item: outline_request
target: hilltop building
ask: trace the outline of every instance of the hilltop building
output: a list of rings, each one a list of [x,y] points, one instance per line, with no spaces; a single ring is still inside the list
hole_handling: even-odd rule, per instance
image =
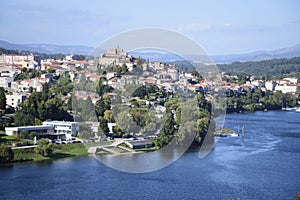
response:
[[[100,54],[99,60],[98,60],[100,65],[104,66],[115,65],[122,65],[124,62],[127,66],[127,63],[131,63],[132,59],[132,56],[128,55],[128,53],[123,50],[124,49],[119,48],[115,49],[108,49],[106,54]],[[128,61],[130,62],[125,62]]]

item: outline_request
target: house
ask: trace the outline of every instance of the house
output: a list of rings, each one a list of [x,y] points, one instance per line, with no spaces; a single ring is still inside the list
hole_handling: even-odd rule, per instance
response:
[[[36,61],[38,64],[40,61],[40,57],[38,55],[28,54],[2,54],[2,59],[1,59],[4,65],[5,64],[16,64],[20,61]]]
[[[6,101],[7,105],[8,105],[15,108],[25,100],[27,96],[26,94],[21,94],[15,93],[11,95],[6,95]]]
[[[275,91],[282,91],[282,93],[295,93],[299,91],[300,91],[300,84],[277,84],[275,87]]]
[[[273,91],[275,89],[276,83],[275,81],[269,81],[265,82],[265,88],[268,90]]]
[[[13,82],[13,77],[5,76],[1,76],[0,79],[0,87],[5,87],[3,88],[11,87],[11,83]]]

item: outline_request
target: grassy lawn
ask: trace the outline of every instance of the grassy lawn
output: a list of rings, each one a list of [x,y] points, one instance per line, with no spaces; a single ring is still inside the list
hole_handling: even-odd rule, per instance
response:
[[[12,145],[12,143],[20,143],[27,142],[29,144],[33,144],[33,141],[28,139],[23,139],[13,136],[9,136],[5,134],[1,133],[0,134],[0,143],[6,144],[8,145]]]
[[[72,156],[84,156],[88,155],[87,149],[84,144],[80,143],[73,143],[75,144],[70,144],[54,145],[54,149],[53,156],[51,157],[55,157],[56,154],[61,155],[66,155],[65,158],[67,155]]]
[[[68,157],[87,156],[88,154],[86,147],[82,144],[81,143],[77,143],[75,144],[70,144],[54,145],[53,148],[54,149],[53,154],[49,157],[44,157],[39,154],[35,153],[34,148],[25,148],[13,149],[14,153],[14,158],[17,162],[20,161],[38,161],[55,159]]]

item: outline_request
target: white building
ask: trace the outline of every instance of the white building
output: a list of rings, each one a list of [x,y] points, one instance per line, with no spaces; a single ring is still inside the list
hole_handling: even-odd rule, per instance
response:
[[[297,93],[295,92],[299,91],[300,87],[300,84],[278,84],[275,86],[275,90],[278,91],[282,91],[282,93]]]
[[[296,78],[283,78],[283,80],[285,80],[289,82],[290,83],[297,83],[298,79]]]
[[[35,126],[31,126],[11,127],[6,127],[5,130],[6,135],[17,136],[19,135],[20,131],[25,131],[29,134],[31,132],[37,132],[38,134],[38,138],[42,138],[45,137],[53,139],[60,139],[64,138],[69,139],[78,134],[79,128],[79,123],[77,122],[54,121],[46,121],[42,123],[44,124],[43,125]]]
[[[39,57],[38,55],[28,54],[2,54],[1,56],[2,58],[0,59],[3,64],[16,64],[20,61],[37,61],[37,62],[39,61]]]
[[[47,126],[52,126],[53,128],[52,130],[54,135],[56,135],[60,136],[65,137],[68,139],[72,137],[77,135],[79,131],[79,124],[78,122],[74,122],[58,121],[46,121],[42,123],[44,124],[42,125]]]
[[[275,81],[269,81],[265,82],[265,88],[268,90],[273,91],[275,89],[276,83]]]
[[[1,76],[0,79],[0,87],[5,87],[3,88],[11,87],[11,83],[13,82],[13,77],[3,76]]]
[[[6,95],[6,103],[10,106],[15,108],[26,99],[27,95],[25,94],[18,94],[17,93],[10,95]]]

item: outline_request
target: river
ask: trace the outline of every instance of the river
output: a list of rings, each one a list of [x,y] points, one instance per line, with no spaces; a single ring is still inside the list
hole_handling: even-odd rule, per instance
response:
[[[135,174],[118,171],[107,167],[92,157],[69,158],[43,163],[21,164],[8,167],[0,168],[0,199],[126,199],[294,199],[296,193],[300,191],[300,113],[292,111],[269,111],[241,114],[230,114],[226,115],[225,127],[237,130],[238,126],[245,126],[245,137],[243,141],[241,137],[220,138],[212,152],[205,158],[199,159],[197,150],[190,150],[174,163],[156,172]]]

